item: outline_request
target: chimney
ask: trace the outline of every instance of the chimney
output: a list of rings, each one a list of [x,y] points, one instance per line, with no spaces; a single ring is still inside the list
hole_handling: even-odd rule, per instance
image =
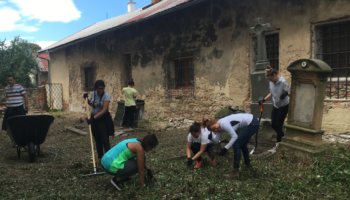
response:
[[[136,3],[131,0],[129,0],[131,1],[127,3],[128,7],[128,11],[129,13],[135,11],[135,5]]]
[[[161,0],[152,0],[151,3],[153,4],[159,2]]]

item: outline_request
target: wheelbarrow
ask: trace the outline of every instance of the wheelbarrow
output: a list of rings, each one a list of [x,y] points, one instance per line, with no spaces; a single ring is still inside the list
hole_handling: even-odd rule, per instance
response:
[[[13,138],[14,141],[17,145],[17,152],[19,159],[22,152],[28,152],[30,163],[35,161],[36,154],[40,155],[40,146],[45,140],[48,131],[50,126],[54,122],[54,117],[49,115],[23,115],[11,117],[7,119],[8,135]]]

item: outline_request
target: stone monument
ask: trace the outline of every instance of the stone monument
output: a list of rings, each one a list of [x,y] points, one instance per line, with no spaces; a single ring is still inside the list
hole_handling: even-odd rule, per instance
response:
[[[265,32],[271,29],[270,23],[264,23],[264,19],[259,17],[255,19],[255,26],[250,28],[250,34],[255,34],[257,38],[257,49],[258,53],[257,57],[257,61],[251,75],[252,99],[251,108],[251,112],[255,117],[259,117],[260,109],[259,100],[261,100],[270,93],[269,88],[269,81],[265,76],[265,72],[266,66],[271,64],[267,58],[266,47],[265,36]],[[272,108],[272,100],[270,97],[264,104],[264,110],[262,118],[269,119],[271,114]]]
[[[287,125],[285,123],[286,132],[278,146],[277,151],[277,156],[280,157],[287,156],[294,157],[299,162],[312,163],[314,157],[321,154],[324,151],[322,147],[322,135],[324,132],[321,128],[326,85],[328,76],[331,74],[332,70],[326,63],[320,60],[312,59],[301,59],[292,63],[287,69],[292,75],[290,100]]]

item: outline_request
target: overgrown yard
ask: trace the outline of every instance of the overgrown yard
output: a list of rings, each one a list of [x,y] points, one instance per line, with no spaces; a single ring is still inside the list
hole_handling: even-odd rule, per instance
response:
[[[185,154],[187,131],[176,130],[167,132],[156,132],[160,143],[155,150],[147,154],[147,162],[154,173],[154,178],[147,182],[148,187],[140,188],[137,176],[132,181],[128,182],[124,190],[120,191],[116,190],[110,182],[111,176],[105,175],[81,178],[81,175],[92,173],[93,169],[91,162],[90,142],[88,136],[81,136],[68,132],[64,132],[64,126],[78,124],[82,115],[74,114],[67,115],[66,114],[55,115],[55,121],[52,125],[45,142],[41,147],[42,154],[36,158],[35,163],[29,163],[28,153],[24,153],[18,158],[15,149],[11,148],[11,142],[5,132],[0,133],[0,199],[349,199],[350,177],[350,147],[345,145],[328,145],[326,155],[321,158],[317,158],[311,166],[305,166],[300,163],[277,159],[273,157],[265,160],[252,160],[253,170],[248,171],[242,166],[240,178],[236,180],[230,179],[224,179],[222,175],[231,170],[233,163],[233,153],[231,149],[225,157],[217,156],[218,166],[214,167],[208,164],[199,169],[188,168],[185,164],[186,159],[176,159],[176,157]],[[115,145],[123,139],[135,137],[142,138],[147,132],[138,130],[129,133],[128,137],[120,136],[111,138],[111,145]],[[209,161],[206,154],[204,160]],[[99,166],[98,171],[103,170]]]

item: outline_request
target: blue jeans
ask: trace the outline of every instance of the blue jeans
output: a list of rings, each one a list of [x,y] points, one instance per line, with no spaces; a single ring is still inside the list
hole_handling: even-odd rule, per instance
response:
[[[249,153],[248,149],[247,144],[252,136],[258,132],[260,124],[257,118],[253,117],[253,119],[251,123],[247,126],[242,129],[237,139],[234,143],[233,145],[234,155],[234,169],[239,169],[241,156],[241,151],[242,151],[245,162],[246,165],[250,165]]]

